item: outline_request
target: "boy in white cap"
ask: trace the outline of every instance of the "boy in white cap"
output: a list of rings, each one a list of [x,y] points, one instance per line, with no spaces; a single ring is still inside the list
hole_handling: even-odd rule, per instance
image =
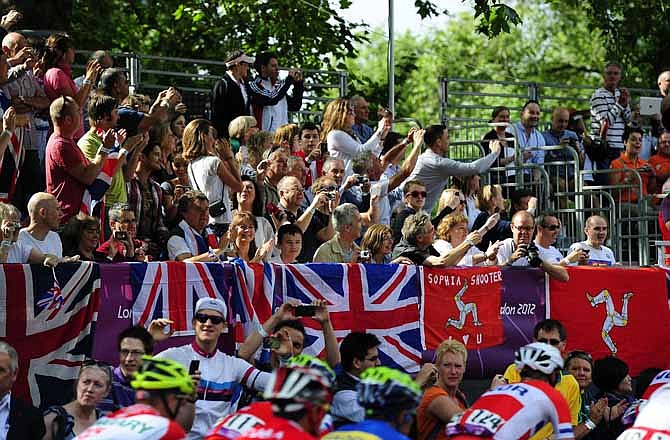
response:
[[[196,409],[193,427],[186,438],[190,439],[202,438],[218,418],[236,411],[243,385],[260,391],[264,390],[271,375],[260,371],[244,360],[226,354],[217,349],[218,338],[227,328],[227,307],[224,301],[216,298],[201,298],[196,304],[192,321],[196,339],[191,344],[167,349],[156,356],[165,357],[181,363],[189,370],[192,360],[199,363],[193,377],[198,380]]]

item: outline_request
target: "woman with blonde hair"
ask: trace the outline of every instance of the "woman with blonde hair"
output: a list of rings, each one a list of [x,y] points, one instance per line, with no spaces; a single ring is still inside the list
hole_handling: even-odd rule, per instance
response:
[[[439,224],[437,230],[437,235],[438,239],[433,243],[433,247],[442,255],[461,245],[465,241],[468,234],[468,219],[465,215],[454,212],[446,216]],[[488,247],[486,252],[482,252],[475,246],[469,247],[466,253],[458,263],[458,266],[496,265],[497,259],[497,253],[500,242],[495,242]]]
[[[370,152],[378,156],[382,148],[382,143],[391,126],[393,116],[389,113],[379,121],[377,129],[366,143],[361,143],[354,133],[352,128],[355,122],[354,109],[349,107],[349,100],[342,98],[338,98],[328,103],[324,112],[321,132],[322,142],[327,142],[330,156],[342,160],[345,165],[345,177],[352,175],[352,159],[361,153]]]
[[[257,219],[251,212],[243,211],[239,211],[234,214],[227,235],[232,251],[225,253],[231,259],[239,258],[247,262],[260,263],[268,261],[274,247],[274,239],[266,241],[260,248],[256,247],[255,241],[257,225]]]
[[[379,264],[397,263],[404,264],[413,264],[410,260],[404,257],[400,257],[392,261],[390,257],[393,249],[393,237],[391,228],[389,226],[380,224],[374,224],[368,228],[363,237],[361,243],[361,254],[364,255],[362,251],[369,251],[370,258],[365,261],[361,261],[361,256],[358,261]]]
[[[421,402],[417,410],[417,418],[418,440],[434,439],[439,440],[446,440],[445,425],[455,415],[464,411],[469,405],[465,396],[458,387],[462,382],[467,360],[467,350],[461,342],[453,339],[448,339],[439,344],[435,353],[435,365],[437,369],[437,376],[435,385],[426,389]]]
[[[297,124],[289,123],[291,124],[280,125],[274,133],[273,144],[289,150],[291,155],[300,150],[299,139],[299,133],[300,129]]]
[[[228,144],[215,139],[213,135],[213,129],[209,121],[202,119],[197,119],[190,122],[185,128],[183,138],[183,157],[190,162],[187,167],[187,171],[191,187],[202,192],[207,196],[209,203],[210,224],[218,236],[226,232],[231,221],[230,191],[237,192],[242,191],[242,186],[239,169]],[[217,156],[215,142],[219,144],[221,158]]]
[[[231,121],[228,127],[230,144],[233,151],[236,155],[240,151],[244,152],[242,147],[246,146],[252,136],[259,131],[258,125],[256,119],[252,116],[239,116]],[[244,164],[244,161],[240,162]]]
[[[503,217],[505,214],[505,200],[503,197],[503,190],[501,185],[485,185],[478,194],[477,201],[477,207],[481,212],[474,221],[473,228],[480,228],[484,225],[490,217],[497,213],[501,217],[497,224],[483,235],[482,240],[478,247],[481,250],[486,250],[492,242],[501,241],[512,237],[511,226],[511,222]]]

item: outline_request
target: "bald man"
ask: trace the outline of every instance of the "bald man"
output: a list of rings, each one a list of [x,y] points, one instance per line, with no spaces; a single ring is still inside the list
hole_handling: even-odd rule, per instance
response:
[[[27,206],[31,221],[29,226],[20,230],[18,238],[18,241],[26,244],[30,247],[39,249],[44,254],[50,254],[62,258],[62,244],[59,236],[56,232],[59,226],[59,220],[62,214],[59,204],[54,196],[45,192],[38,192],[33,195],[28,202]]]
[[[587,219],[584,231],[587,237],[584,241],[573,243],[570,247],[570,252],[576,249],[581,249],[585,251],[584,256],[579,259],[577,264],[581,265],[602,266],[611,266],[617,263],[613,251],[605,245],[608,234],[608,224],[606,219],[595,214]]]
[[[533,237],[535,229],[534,219],[531,214],[526,211],[519,211],[512,217],[511,228],[513,237],[504,240],[499,248],[497,257],[499,265],[506,266],[530,266],[528,255],[528,247]],[[566,269],[560,265],[542,261],[540,267],[553,278],[562,281],[566,281],[570,278]]]

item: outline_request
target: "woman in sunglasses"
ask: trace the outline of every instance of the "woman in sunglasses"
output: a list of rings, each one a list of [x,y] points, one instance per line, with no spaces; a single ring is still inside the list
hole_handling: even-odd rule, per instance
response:
[[[322,143],[327,141],[329,156],[341,159],[345,165],[345,179],[352,174],[351,163],[352,159],[359,154],[368,151],[378,156],[382,149],[382,143],[391,126],[393,116],[390,112],[386,111],[380,120],[377,129],[365,143],[361,143],[352,128],[355,122],[355,116],[354,109],[350,107],[348,99],[338,98],[328,103],[324,112],[322,126]]]
[[[590,433],[602,420],[607,404],[607,398],[595,399],[595,388],[592,384],[593,361],[591,356],[588,352],[582,351],[574,351],[569,353],[565,363],[565,368],[577,381],[580,387],[581,399],[581,406],[579,414],[579,424],[574,427],[575,440],[579,440],[587,437]]]
[[[50,406],[43,415],[46,428],[46,434],[43,440],[71,440],[95,423],[103,415],[95,408],[109,393],[111,387],[112,377],[111,367],[105,363],[94,360],[88,360],[83,362],[75,383],[76,399],[62,406]]]

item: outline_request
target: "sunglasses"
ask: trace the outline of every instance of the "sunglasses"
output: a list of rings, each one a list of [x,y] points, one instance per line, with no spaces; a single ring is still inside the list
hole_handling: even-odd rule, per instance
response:
[[[204,324],[209,320],[213,325],[217,325],[221,324],[225,321],[223,317],[204,314],[199,314],[199,313],[194,316],[194,317],[199,323]]]
[[[551,231],[555,231],[560,229],[560,225],[552,224],[553,225],[548,225],[543,228],[550,230]]]
[[[566,363],[573,359],[577,358],[585,360],[590,363],[591,363],[592,365],[593,361],[591,354],[587,352],[579,350],[575,350],[568,353],[566,361]]]
[[[413,191],[409,193],[409,195],[415,198],[417,198],[420,196],[425,199],[427,196],[427,192],[425,191]]]
[[[537,342],[550,344],[550,345],[554,346],[558,346],[562,341],[560,339],[552,338],[539,338],[538,337]]]
[[[111,365],[103,361],[101,361],[94,359],[86,359],[82,362],[81,367],[86,367],[95,366],[108,368]]]

